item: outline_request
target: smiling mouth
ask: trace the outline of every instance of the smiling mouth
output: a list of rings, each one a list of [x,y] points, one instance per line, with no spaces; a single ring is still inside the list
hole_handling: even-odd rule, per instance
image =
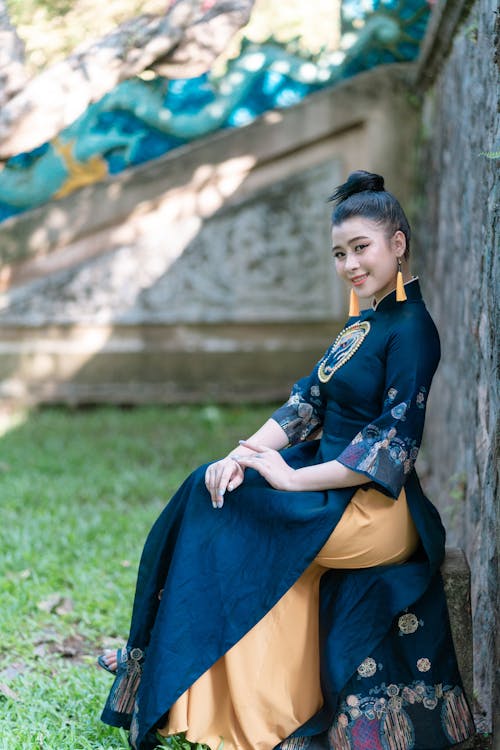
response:
[[[364,274],[356,277],[354,277],[350,280],[352,284],[356,286],[362,284],[366,279],[368,275],[369,274]]]

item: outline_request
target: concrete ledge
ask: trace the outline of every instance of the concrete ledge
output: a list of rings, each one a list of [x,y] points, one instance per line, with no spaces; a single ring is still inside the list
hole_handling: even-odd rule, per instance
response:
[[[311,323],[273,323],[220,325],[80,326],[46,326],[39,328],[4,326],[0,338],[0,399],[21,404],[46,403],[87,404],[104,403],[123,404],[220,402],[264,402],[285,400],[294,381],[302,374],[308,373],[342,327],[339,321],[315,321]]]
[[[471,601],[470,586],[470,569],[462,549],[456,548],[447,548],[444,562],[441,568],[451,627],[458,663],[466,695],[472,708],[473,690],[473,647]],[[474,737],[467,741],[456,746],[457,750],[466,750],[476,747]]]

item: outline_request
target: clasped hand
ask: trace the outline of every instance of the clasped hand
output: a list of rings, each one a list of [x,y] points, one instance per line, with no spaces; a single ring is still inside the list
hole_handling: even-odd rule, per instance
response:
[[[289,491],[293,490],[293,480],[295,472],[284,460],[279,452],[268,447],[251,443],[247,441],[239,441],[242,446],[254,452],[249,454],[234,454],[212,464],[207,468],[205,476],[205,483],[211,497],[213,507],[222,508],[224,503],[224,495],[226,491],[232,491],[242,484],[244,477],[244,468],[249,467],[254,469],[276,489]]]

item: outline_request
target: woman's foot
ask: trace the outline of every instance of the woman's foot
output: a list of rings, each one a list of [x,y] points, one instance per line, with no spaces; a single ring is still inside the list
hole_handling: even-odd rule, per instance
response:
[[[103,654],[98,657],[97,661],[100,667],[112,673],[116,673],[118,665],[119,653],[120,649],[116,650],[106,650]]]

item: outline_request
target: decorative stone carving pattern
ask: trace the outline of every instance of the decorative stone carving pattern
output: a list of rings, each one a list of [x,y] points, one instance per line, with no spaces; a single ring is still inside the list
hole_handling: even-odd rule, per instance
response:
[[[335,277],[330,248],[328,195],[342,177],[337,161],[331,161],[284,179],[240,201],[234,195],[231,202],[204,222],[199,215],[183,216],[169,222],[160,212],[144,222],[135,245],[123,245],[85,263],[16,289],[7,294],[0,312],[0,322],[27,326],[64,323],[169,323],[318,320],[342,315],[344,304],[342,286]]]

